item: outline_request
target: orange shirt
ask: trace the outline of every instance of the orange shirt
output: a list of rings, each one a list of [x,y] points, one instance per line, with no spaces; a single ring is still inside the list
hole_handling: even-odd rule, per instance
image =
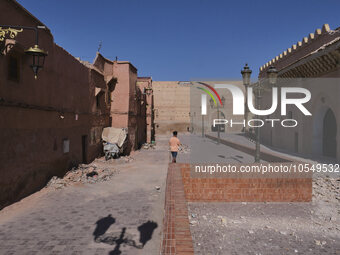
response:
[[[179,147],[180,143],[180,140],[176,137],[171,137],[169,141],[170,151],[174,152],[178,152]]]

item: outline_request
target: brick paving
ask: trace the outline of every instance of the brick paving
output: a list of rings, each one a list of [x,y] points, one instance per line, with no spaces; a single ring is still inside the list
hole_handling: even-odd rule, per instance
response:
[[[124,163],[112,166],[119,169],[119,174],[115,175],[109,182],[71,186],[60,190],[47,190],[40,191],[41,195],[35,195],[0,211],[0,255],[57,254],[68,255],[75,254],[93,255],[112,254],[129,254],[133,255],[144,254],[148,255],[159,254],[162,228],[165,183],[168,161],[166,139],[164,139],[155,150],[144,150],[134,155],[135,160],[130,163]],[[160,192],[154,186],[161,186]]]
[[[184,165],[182,164],[170,164],[169,167],[167,179],[167,185],[165,201],[165,208],[164,225],[162,248],[162,254],[165,255],[190,255],[194,254],[192,239],[190,230],[188,217],[187,202],[185,198],[184,188],[183,186],[181,172],[180,168]]]

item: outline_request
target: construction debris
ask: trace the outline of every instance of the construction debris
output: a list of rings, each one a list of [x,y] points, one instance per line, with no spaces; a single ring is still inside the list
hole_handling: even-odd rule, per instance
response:
[[[49,182],[48,181],[47,187],[51,187],[57,189],[61,189],[69,185],[76,183],[95,183],[107,181],[111,179],[113,175],[117,174],[118,170],[110,168],[101,169],[97,169],[96,165],[80,165],[76,168],[74,168],[65,174],[64,178],[58,178],[57,176],[53,176]]]
[[[155,143],[144,143],[142,147],[144,148],[142,149],[155,149]]]
[[[121,156],[121,157],[117,159],[117,162],[123,161],[125,163],[129,163],[135,159],[131,156]]]
[[[313,198],[318,200],[322,200],[326,202],[336,202],[340,200],[340,180],[339,178],[319,177],[313,179]]]

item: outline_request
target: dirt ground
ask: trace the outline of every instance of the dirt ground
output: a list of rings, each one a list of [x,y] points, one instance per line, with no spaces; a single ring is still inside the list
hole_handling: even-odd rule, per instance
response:
[[[246,254],[340,254],[340,179],[319,178],[313,181],[313,202],[309,203],[189,203],[190,228],[193,235],[195,254],[213,255]]]

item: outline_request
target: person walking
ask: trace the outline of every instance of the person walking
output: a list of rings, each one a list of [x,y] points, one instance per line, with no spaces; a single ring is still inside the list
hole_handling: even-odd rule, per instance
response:
[[[173,135],[170,139],[169,142],[170,150],[172,157],[172,163],[176,163],[176,159],[178,152],[180,144],[181,145],[180,141],[177,137],[177,131],[173,131]]]

